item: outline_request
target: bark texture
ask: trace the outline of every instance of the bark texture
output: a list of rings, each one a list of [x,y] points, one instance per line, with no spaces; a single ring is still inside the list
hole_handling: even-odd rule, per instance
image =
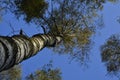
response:
[[[18,64],[24,60],[29,58],[35,55],[36,53],[37,55],[37,52],[43,49],[43,48],[48,46],[49,47],[53,47],[63,39],[59,36],[54,36],[50,34],[37,34],[31,37],[29,37],[25,35],[15,35],[11,37],[5,36],[0,36],[0,72],[4,70],[6,70],[12,67],[17,64]]]

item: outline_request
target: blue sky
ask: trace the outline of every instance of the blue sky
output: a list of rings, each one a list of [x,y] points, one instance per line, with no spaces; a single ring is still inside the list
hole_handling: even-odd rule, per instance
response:
[[[56,67],[60,68],[62,72],[62,76],[63,80],[119,80],[115,77],[111,78],[111,77],[105,75],[107,74],[105,66],[102,62],[101,64],[100,49],[100,47],[106,40],[107,39],[113,34],[115,34],[120,33],[120,23],[117,22],[118,15],[119,17],[120,15],[120,4],[116,4],[106,3],[102,12],[101,12],[103,15],[104,24],[105,24],[103,29],[100,30],[95,34],[94,39],[95,44],[93,46],[93,50],[92,48],[90,58],[89,67],[84,69],[83,67],[82,69],[78,63],[73,61],[70,64],[69,62],[68,55],[60,55],[56,54],[51,50],[46,48],[41,51],[35,56],[27,60],[22,62],[21,64],[22,64],[23,73],[23,77],[27,75],[28,73],[32,72],[37,69],[40,69],[41,66],[45,64],[49,63],[50,60],[53,60],[53,64],[55,68]],[[23,21],[19,20],[19,21],[15,19],[15,18],[12,14],[8,14],[4,16],[3,17],[3,21],[0,22],[0,35],[7,35],[12,31],[10,27],[9,28],[9,23],[11,23],[15,30],[20,30],[22,28],[27,35],[32,36],[32,35],[37,33],[41,33],[41,29],[36,29],[36,25],[32,24],[27,24]]]

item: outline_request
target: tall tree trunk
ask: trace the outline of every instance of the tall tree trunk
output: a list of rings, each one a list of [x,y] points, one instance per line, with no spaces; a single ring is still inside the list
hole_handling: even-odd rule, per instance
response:
[[[63,39],[59,36],[55,36],[50,34],[37,34],[31,37],[29,37],[25,35],[15,35],[11,37],[5,36],[0,36],[0,71],[6,70],[12,67],[17,64],[18,64],[24,60],[29,58],[30,57],[34,56],[39,51],[45,47],[50,46],[48,47],[53,47]]]

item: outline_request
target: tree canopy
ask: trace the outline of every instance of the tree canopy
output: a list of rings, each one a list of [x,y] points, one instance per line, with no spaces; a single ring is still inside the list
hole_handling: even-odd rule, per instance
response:
[[[3,80],[21,80],[21,70],[20,65],[17,65],[12,68],[3,72],[0,72],[0,79]]]
[[[63,40],[61,44],[54,48],[54,51],[61,54],[70,54],[71,57],[83,63],[85,59],[87,59],[91,46],[92,43],[91,38],[95,32],[95,28],[96,29],[98,25],[96,22],[97,20],[97,22],[102,24],[101,21],[102,18],[97,14],[97,12],[100,8],[101,3],[102,5],[102,0],[100,3],[95,1],[91,1],[91,2],[76,0],[77,1],[71,0],[53,0],[49,1],[39,0],[39,1],[36,6],[36,1],[38,0],[31,0],[32,2],[32,3],[27,0],[16,0],[13,2],[16,7],[16,8],[12,10],[15,15],[19,16],[23,15],[26,22],[33,22],[43,28],[45,34],[46,33],[51,33],[54,35],[59,35],[61,36]]]
[[[107,70],[109,73],[113,73],[113,74],[117,75],[118,72],[119,74],[120,68],[120,35],[116,34],[113,35],[107,40],[105,44],[101,46],[101,54],[102,62],[104,62],[106,66]]]
[[[51,62],[49,64],[45,64],[41,69],[36,71],[33,73],[32,73],[26,77],[26,80],[62,80],[61,73],[60,69],[58,68],[53,68],[53,66]]]
[[[2,72],[0,74],[0,79],[3,80],[23,80],[21,79],[30,80],[62,80],[61,74],[62,74],[59,68],[53,68],[53,64],[51,60],[49,63],[44,65],[39,69],[37,70],[33,73],[31,73],[24,78],[22,77],[22,73],[21,66],[19,65],[17,65],[10,69]]]

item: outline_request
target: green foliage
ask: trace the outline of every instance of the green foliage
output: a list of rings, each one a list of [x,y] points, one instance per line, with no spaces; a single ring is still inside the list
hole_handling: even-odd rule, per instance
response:
[[[33,73],[32,73],[25,78],[25,80],[62,80],[61,76],[61,72],[59,68],[53,68],[51,61],[50,63],[45,65],[39,70],[37,70]],[[22,80],[21,71],[21,66],[19,65],[17,65],[12,68],[8,70],[4,71],[0,73],[0,80]]]
[[[95,33],[95,29],[97,25],[98,24],[94,23],[98,17],[98,15],[95,16],[96,12],[96,10],[95,8],[91,8],[92,5],[90,4],[86,5],[85,3],[78,1],[80,0],[73,1],[75,0],[67,0],[59,1],[61,0],[56,0],[51,3],[53,3],[59,6],[55,7],[57,6],[52,6],[52,11],[50,12],[49,10],[49,16],[46,16],[43,21],[39,21],[39,23],[45,27],[47,26],[47,28],[46,33],[48,30],[48,33],[51,32],[55,35],[60,35],[63,39],[62,43],[54,48],[54,51],[59,53],[60,54],[68,54],[73,58],[82,63],[84,62],[84,61],[88,56],[89,50],[90,52],[91,40],[91,36]],[[85,5],[87,6],[84,6]]]
[[[85,63],[86,59],[90,58],[89,57],[88,54],[89,56],[89,52],[91,48],[92,47],[90,47],[92,43],[91,40],[90,36],[94,34],[94,33],[93,29],[89,28],[85,27],[87,28],[79,28],[71,31],[67,30],[69,32],[65,33],[64,32],[63,39],[63,43],[62,41],[61,45],[56,46],[54,49],[55,52],[59,52],[59,54],[69,54],[71,58],[76,60],[82,64]]]
[[[104,62],[106,64],[107,70],[108,72],[112,73],[116,73],[120,71],[120,36],[118,35],[112,35],[107,41],[101,48],[101,52],[102,62]]]
[[[102,10],[103,8],[103,3],[107,2],[105,1],[107,0],[98,0],[100,1],[96,0],[80,0],[80,1],[85,3],[87,5],[91,4],[91,7],[95,9],[99,9]]]
[[[0,73],[0,80],[21,80],[21,69],[19,65],[18,65],[14,66],[14,67],[10,69]]]
[[[44,15],[46,8],[47,10],[47,6],[48,4],[43,0],[16,0],[14,1],[16,6],[17,6],[17,10],[15,12],[16,15],[19,15],[24,14],[25,16],[25,21],[29,22],[35,18],[39,18]]]
[[[26,80],[61,80],[61,73],[59,69],[57,68],[53,69],[52,66],[51,62],[50,64],[44,65],[41,70],[37,70],[37,71],[31,74],[26,77]]]

